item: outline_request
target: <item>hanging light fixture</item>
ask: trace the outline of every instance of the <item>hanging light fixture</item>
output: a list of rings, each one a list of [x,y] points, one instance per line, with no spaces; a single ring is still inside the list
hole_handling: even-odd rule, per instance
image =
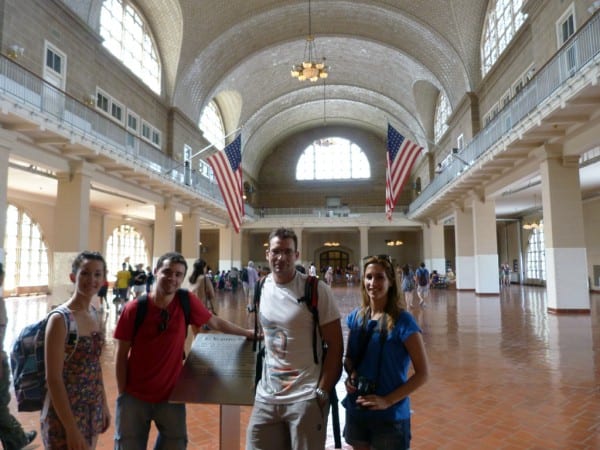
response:
[[[329,67],[325,65],[326,58],[319,59],[317,55],[316,45],[312,34],[311,19],[311,2],[309,0],[308,4],[309,8],[308,13],[308,35],[306,39],[304,54],[304,57],[301,63],[295,64],[292,67],[291,73],[292,77],[296,78],[300,81],[308,80],[312,82],[315,82],[322,78],[327,78]]]
[[[538,221],[525,222],[522,226],[523,229],[528,230],[543,229],[543,220],[541,219]],[[534,195],[534,205],[537,211],[537,197],[538,196]]]

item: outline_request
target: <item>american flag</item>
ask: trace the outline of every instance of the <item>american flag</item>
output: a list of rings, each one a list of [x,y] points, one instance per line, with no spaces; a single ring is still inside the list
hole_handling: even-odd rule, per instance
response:
[[[391,221],[393,211],[398,197],[410,175],[413,165],[423,148],[402,136],[392,125],[388,124],[387,155],[386,186],[386,218]]]
[[[223,152],[218,152],[207,159],[207,162],[211,165],[233,226],[236,233],[239,233],[244,210],[242,182],[241,157],[241,134],[226,147]]]

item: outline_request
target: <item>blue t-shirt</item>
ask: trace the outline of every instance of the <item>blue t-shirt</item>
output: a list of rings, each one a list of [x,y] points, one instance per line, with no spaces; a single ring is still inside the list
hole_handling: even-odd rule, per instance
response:
[[[356,308],[347,318],[347,324],[350,330],[347,354],[350,359],[355,361],[360,351],[360,334],[366,335],[368,328],[373,328],[364,356],[357,369],[358,377],[364,377],[375,382],[375,394],[383,396],[391,392],[406,382],[409,367],[411,360],[403,341],[415,333],[422,331],[410,313],[406,311],[401,312],[393,329],[388,333],[382,347],[381,334],[377,326],[379,322],[371,320],[367,322],[367,327],[363,327],[362,320],[358,315],[360,308]],[[407,397],[385,410],[379,411],[372,411],[357,407],[356,402],[357,394],[346,396],[342,403],[347,410],[348,414],[359,419],[370,419],[392,421],[397,421],[410,418],[410,401]]]

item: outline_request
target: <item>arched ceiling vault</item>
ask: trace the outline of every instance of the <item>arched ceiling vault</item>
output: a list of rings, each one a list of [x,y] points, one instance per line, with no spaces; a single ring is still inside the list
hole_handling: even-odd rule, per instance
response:
[[[152,27],[164,67],[165,87],[164,98],[194,121],[198,120],[203,107],[214,97],[223,101],[223,93],[234,95],[237,101],[225,101],[228,132],[240,126],[244,127],[244,169],[252,176],[256,176],[265,157],[277,146],[278,140],[296,131],[318,126],[322,121],[322,85],[298,82],[290,76],[290,67],[302,59],[308,27],[308,0],[302,0],[183,0],[131,0],[138,6]],[[311,0],[312,27],[319,56],[325,56],[331,68],[327,82],[329,121],[369,130],[384,138],[388,121],[424,145],[431,135],[432,119],[429,115],[438,92],[445,92],[453,106],[480,81],[479,46],[487,2],[469,0]],[[74,8],[96,30],[100,0],[63,0]]]

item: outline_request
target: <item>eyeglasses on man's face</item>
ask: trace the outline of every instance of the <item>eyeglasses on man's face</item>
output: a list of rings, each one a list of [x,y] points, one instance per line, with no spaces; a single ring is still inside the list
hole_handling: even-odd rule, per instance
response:
[[[268,253],[271,257],[278,257],[282,256],[286,257],[290,257],[295,254],[295,250],[291,249],[292,248],[288,248],[286,249],[271,249],[267,251]]]
[[[161,309],[160,315],[161,321],[158,328],[160,333],[164,332],[167,329],[169,320],[170,320],[170,316],[167,310],[165,309]]]

